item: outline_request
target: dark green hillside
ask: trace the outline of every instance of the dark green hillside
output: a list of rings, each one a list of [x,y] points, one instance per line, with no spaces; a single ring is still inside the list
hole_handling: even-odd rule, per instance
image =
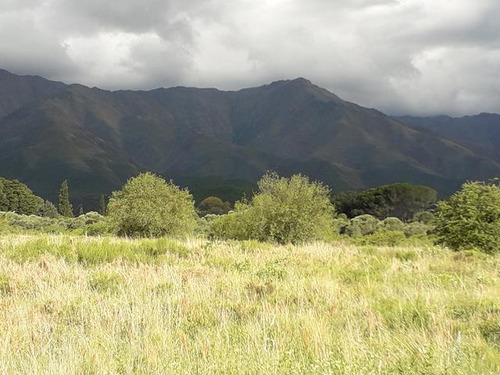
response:
[[[464,145],[478,154],[493,158],[498,161],[500,158],[500,115],[487,113],[482,113],[478,115],[455,118],[447,116],[423,117],[402,116],[399,120],[412,127],[429,131],[429,133],[448,138]]]
[[[145,170],[152,171],[190,187],[198,200],[213,195],[232,201],[251,188],[267,170],[274,170],[283,175],[302,173],[328,184],[336,191],[361,189],[388,183],[405,182],[428,185],[445,194],[455,191],[466,179],[485,179],[500,175],[500,158],[482,153],[459,139],[454,140],[406,125],[377,111],[346,102],[303,78],[232,92],[181,87],[148,91],[121,91],[113,92],[77,85],[66,85],[36,77],[17,76],[0,70],[0,175],[9,178],[17,178],[32,187],[35,193],[54,200],[62,180],[68,179],[75,206],[97,209],[101,192],[107,194],[123,185],[127,178]]]

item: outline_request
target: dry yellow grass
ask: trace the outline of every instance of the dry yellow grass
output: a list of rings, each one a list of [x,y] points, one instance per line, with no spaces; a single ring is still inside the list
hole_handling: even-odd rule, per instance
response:
[[[382,248],[320,243],[303,246],[274,246],[252,242],[214,243],[196,239],[184,241],[107,239],[60,236],[0,236],[0,373],[5,374],[469,374],[500,374],[500,258],[475,253],[457,254],[438,248]]]

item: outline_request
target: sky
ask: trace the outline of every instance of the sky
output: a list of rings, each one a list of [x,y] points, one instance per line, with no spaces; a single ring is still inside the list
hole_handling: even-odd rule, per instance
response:
[[[483,112],[500,113],[500,0],[0,0],[0,68],[19,74],[40,75],[46,78],[108,89],[148,89],[177,86],[214,87],[224,90],[234,90],[266,84],[276,80],[304,77],[345,99],[392,114],[430,115],[443,114],[458,116]]]

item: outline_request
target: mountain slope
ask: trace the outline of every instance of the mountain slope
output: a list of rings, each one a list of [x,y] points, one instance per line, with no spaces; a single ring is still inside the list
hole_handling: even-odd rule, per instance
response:
[[[424,129],[432,134],[448,138],[466,146],[478,154],[490,157],[496,160],[500,160],[500,115],[487,113],[482,113],[478,115],[455,118],[447,116],[423,117],[402,116],[397,119],[410,126],[420,130]]]
[[[337,191],[362,188],[393,182],[409,182],[429,185],[444,193],[452,192],[466,179],[482,179],[500,175],[499,157],[482,153],[458,139],[452,140],[424,129],[408,126],[375,110],[364,108],[346,101],[302,78],[289,81],[280,81],[260,87],[228,92],[211,89],[201,89],[181,87],[148,91],[108,91],[77,85],[67,85],[37,77],[16,76],[0,70],[0,176],[20,179],[40,195],[54,199],[61,181],[68,178],[73,199],[91,209],[97,205],[99,195],[120,187],[127,178],[143,170],[151,170],[185,184],[207,191],[216,191],[217,185],[202,186],[209,181],[228,187],[224,181],[231,180],[246,190],[267,170],[272,169],[284,174],[300,172],[325,182]]]

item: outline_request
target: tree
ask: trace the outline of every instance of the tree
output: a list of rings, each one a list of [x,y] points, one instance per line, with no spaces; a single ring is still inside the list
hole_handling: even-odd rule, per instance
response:
[[[179,235],[191,232],[196,225],[197,216],[195,211],[193,198],[187,190],[181,189],[171,182],[167,182],[163,179],[149,172],[128,180],[122,190],[113,192],[108,204],[108,215],[119,235],[151,237],[157,237],[167,235]]]
[[[60,215],[67,217],[73,217],[73,211],[72,206],[69,199],[69,189],[67,180],[64,180],[61,184],[59,192],[59,198],[58,211]]]
[[[37,196],[24,184],[16,180],[8,180],[4,178],[0,178],[0,211],[8,211],[15,212],[19,214],[30,215],[37,214],[43,203],[43,199]]]
[[[230,202],[224,202],[219,198],[214,196],[210,196],[201,201],[197,208],[201,217],[205,216],[209,214],[216,215],[221,215],[226,214],[230,211],[231,207]]]
[[[438,241],[454,250],[477,248],[487,253],[500,252],[500,186],[479,182],[468,182],[463,185],[461,191],[457,192],[447,201],[439,202],[435,218],[435,232],[438,237]]]
[[[59,215],[58,214],[57,210],[53,203],[47,200],[45,200],[39,210],[38,215],[44,217],[55,218]]]
[[[412,185],[405,182],[400,184],[385,185],[358,192],[350,192],[337,194],[333,197],[333,201],[339,212],[345,213],[350,218],[365,214],[369,214],[379,219],[383,219],[387,217],[396,217],[404,221],[409,221],[415,213],[423,211],[436,201],[437,197],[437,193],[434,189],[421,185]]]
[[[105,216],[107,213],[107,207],[106,200],[104,194],[101,194],[100,196],[99,209],[99,213],[103,216]]]
[[[295,175],[290,178],[279,177],[276,173],[266,173],[258,183],[258,190],[250,202],[242,201],[235,204],[235,212],[221,217],[212,221],[212,235],[218,237],[240,239],[254,239],[262,241],[274,241],[282,244],[289,243],[296,243],[321,238],[333,231],[334,208],[329,199],[329,188],[317,182],[310,182],[307,177],[300,175]]]

